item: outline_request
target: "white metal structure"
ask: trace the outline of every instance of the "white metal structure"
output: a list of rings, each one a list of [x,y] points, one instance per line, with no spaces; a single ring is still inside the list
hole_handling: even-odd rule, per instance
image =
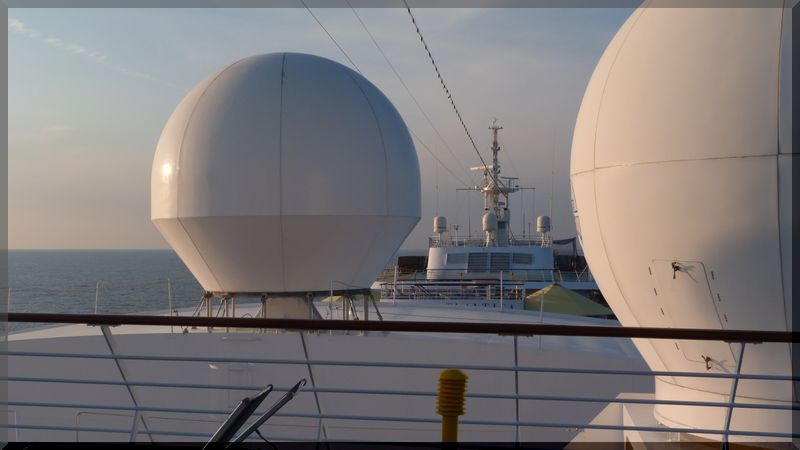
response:
[[[637,326],[771,330],[791,330],[791,166],[792,160],[790,107],[791,93],[791,10],[776,8],[659,8],[648,2],[629,18],[605,51],[586,90],[574,133],[570,171],[575,215],[585,255],[604,296],[624,326]],[[635,343],[652,370],[727,372],[756,369],[771,374],[791,374],[791,344],[749,346],[741,368],[740,344],[638,339]],[[745,379],[736,386],[719,380],[656,377],[657,399],[725,401],[733,395],[742,402],[767,401],[785,405],[793,399],[790,382],[768,384]],[[670,426],[708,428],[730,424],[734,428],[773,431],[791,430],[791,411],[736,411],[733,417],[720,410],[658,404],[655,409],[656,420]]]
[[[510,222],[509,200],[508,195],[519,190],[516,184],[517,178],[500,176],[500,167],[498,159],[500,148],[498,141],[498,133],[503,127],[497,125],[496,119],[489,128],[492,132],[492,145],[491,149],[493,157],[492,165],[475,167],[470,170],[483,171],[483,177],[482,184],[473,188],[484,194],[484,214],[482,218],[482,228],[485,233],[486,246],[494,246],[503,247],[509,245]]]
[[[503,292],[503,281],[521,282],[520,290],[532,292],[545,287],[554,282],[568,283],[570,289],[593,291],[597,288],[588,271],[579,271],[574,241],[569,239],[555,242],[559,244],[573,244],[573,256],[576,264],[568,272],[566,280],[561,276],[563,267],[556,267],[556,253],[550,234],[550,219],[546,216],[537,217],[537,230],[539,237],[528,236],[516,237],[511,233],[510,226],[511,215],[509,195],[524,189],[533,189],[519,187],[517,178],[502,176],[499,155],[501,148],[498,141],[498,132],[503,129],[495,120],[489,128],[492,134],[492,162],[486,166],[473,167],[472,170],[483,172],[482,183],[468,190],[479,192],[484,198],[484,209],[481,222],[482,236],[458,236],[454,225],[455,235],[450,235],[442,216],[435,217],[433,226],[436,236],[429,240],[426,276],[427,280],[466,283],[456,287],[456,292],[471,289],[475,280],[497,280],[499,292]],[[423,287],[438,298],[447,289],[441,285],[431,284]],[[410,279],[409,274],[403,274],[403,284]],[[414,285],[419,286],[414,273]]]
[[[328,290],[334,281],[349,287],[368,287],[421,217],[419,165],[413,143],[401,116],[386,97],[368,80],[345,66],[317,56],[294,53],[276,53],[245,58],[208,77],[189,92],[166,123],[155,153],[151,178],[151,217],[155,225],[207,291],[218,293],[311,292]]]

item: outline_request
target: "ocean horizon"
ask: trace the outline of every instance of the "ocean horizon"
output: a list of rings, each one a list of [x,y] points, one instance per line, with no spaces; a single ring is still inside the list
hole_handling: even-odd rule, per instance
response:
[[[71,313],[91,314],[95,312],[109,314],[125,314],[168,310],[170,305],[168,285],[172,287],[172,307],[181,308],[195,306],[199,301],[204,290],[172,249],[139,250],[107,249],[81,250],[62,250],[17,249],[8,251],[8,277],[9,289],[5,301],[10,312]],[[34,327],[39,325],[14,323],[9,325],[9,332]]]

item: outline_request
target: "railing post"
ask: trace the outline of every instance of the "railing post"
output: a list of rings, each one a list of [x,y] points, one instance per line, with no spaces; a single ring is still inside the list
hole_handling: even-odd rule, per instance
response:
[[[312,369],[312,365],[309,361],[310,359],[307,345],[302,329],[299,334],[304,354],[307,364],[306,364],[309,376],[308,378],[314,391],[313,390],[314,399],[318,415],[320,416],[318,420],[318,432],[317,441],[319,441],[319,431],[321,430],[323,439],[327,440],[328,438],[327,431],[322,419],[323,413],[321,404],[318,393],[316,390],[317,387],[315,381]]]
[[[97,282],[96,285],[95,299],[94,310],[94,314],[97,314],[98,310],[99,292],[100,282]]]
[[[209,292],[208,292],[206,296],[205,295],[206,301],[207,314],[208,318],[213,317],[213,294]],[[212,332],[212,328],[210,325],[208,328],[208,332]]]
[[[334,296],[333,291],[334,293],[333,284],[333,280],[331,280],[330,283],[330,292],[328,300],[329,319],[333,319],[333,300]]]
[[[138,428],[139,416],[140,412],[137,409],[134,413],[132,426],[129,439],[129,443],[135,443],[136,437],[138,433]]]
[[[231,297],[226,295],[221,299],[224,305],[224,313],[223,317],[227,318],[228,316],[229,318],[229,302]],[[226,331],[224,332],[229,333],[231,328],[227,327],[226,326]]]
[[[396,264],[394,267],[393,285],[392,298],[392,304],[395,305],[397,290],[398,271],[398,267]]]
[[[503,272],[501,269],[500,274],[500,303],[501,309],[502,311],[504,306],[503,297]]]
[[[738,387],[739,376],[741,372],[743,357],[746,343],[741,341],[741,345],[736,370],[736,377],[732,379],[731,392],[729,398],[729,403],[731,403],[727,410],[726,415],[724,431],[721,446],[722,450],[728,450],[728,447],[730,426],[732,419],[732,415],[734,407],[733,405]]]
[[[172,291],[170,278],[167,278],[167,290],[168,302],[168,306],[170,313],[171,316],[174,315],[173,307],[172,302]],[[170,332],[173,333],[174,331],[174,326],[170,326]],[[98,285],[99,287],[99,282]]]
[[[520,443],[520,428],[519,424],[520,420],[519,389],[518,354],[518,336],[514,335],[513,339],[514,345],[514,372],[515,394],[515,443]]]
[[[126,389],[132,404],[136,408],[135,420],[139,418],[139,404],[136,396],[134,387],[128,383],[128,377],[124,361],[116,358],[117,350],[116,342],[108,325],[100,325],[101,332],[121,379],[124,383]],[[155,442],[143,417],[140,419],[147,433],[151,443]],[[131,432],[131,436],[135,436],[135,427]]]

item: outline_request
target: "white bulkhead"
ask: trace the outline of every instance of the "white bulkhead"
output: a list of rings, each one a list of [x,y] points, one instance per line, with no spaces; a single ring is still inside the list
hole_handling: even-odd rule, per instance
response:
[[[199,83],[181,101],[165,125],[155,153],[151,179],[151,217],[154,224],[206,290],[216,292],[295,292],[324,291],[334,287],[369,287],[421,216],[419,167],[415,149],[403,119],[388,99],[363,76],[336,62],[312,55],[293,53],[273,53],[245,58],[228,66]]]
[[[790,107],[791,28],[789,8],[660,8],[650,1],[632,14],[605,51],[585,92],[574,132],[570,172],[576,219],[585,255],[602,293],[624,326],[791,330],[791,165],[792,159]],[[741,344],[715,342],[638,339],[636,345],[653,370],[735,372]],[[657,377],[657,398],[729,402],[731,380]],[[659,422],[678,427],[723,429],[726,409],[658,405],[654,411]],[[742,372],[791,375],[790,344],[747,345],[743,360]],[[791,412],[738,409],[733,414],[731,428],[785,432],[791,428]],[[793,397],[790,382],[740,381],[735,401],[790,402]]]

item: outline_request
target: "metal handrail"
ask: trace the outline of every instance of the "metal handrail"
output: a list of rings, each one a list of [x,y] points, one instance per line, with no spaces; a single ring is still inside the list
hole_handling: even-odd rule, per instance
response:
[[[587,265],[579,272],[573,269],[568,270],[555,268],[537,269],[527,269],[487,270],[481,271],[471,270],[464,268],[456,268],[450,269],[446,268],[414,270],[398,270],[398,281],[415,280],[427,280],[432,275],[444,275],[450,277],[446,279],[460,280],[464,278],[473,279],[496,280],[501,272],[522,281],[551,281],[556,278],[568,282],[593,282],[594,278]],[[377,277],[377,281],[389,283],[394,280],[394,266],[386,269]]]
[[[314,360],[251,358],[198,356],[102,354],[13,351],[0,352],[0,355],[28,357],[52,357],[75,358],[162,361],[234,363],[318,365],[325,366],[374,367],[399,368],[434,369],[447,369],[453,364],[379,362],[371,361]],[[704,372],[653,371],[631,370],[596,369],[561,368],[520,366],[459,364],[459,368],[463,370],[508,371],[516,370],[521,372],[560,373],[598,375],[619,375],[708,378],[766,380],[777,381],[800,381],[800,376],[790,376],[759,374],[744,374]],[[11,382],[11,377],[0,377],[0,380],[8,378]]]
[[[442,247],[486,247],[486,240],[485,235],[473,234],[462,236],[445,236],[439,237],[437,236],[428,238],[429,247],[437,248]],[[526,238],[517,238],[509,236],[509,247],[549,247],[553,244],[551,239],[544,239],[540,237]]]
[[[505,299],[523,301],[525,290],[524,281],[510,280],[502,284],[496,283],[488,284],[429,281],[400,281],[396,284],[388,283],[381,283],[381,296],[404,300],[402,299],[433,301],[457,300],[462,301],[480,301]]]
[[[594,279],[590,271],[585,269],[580,272],[573,269],[565,270],[555,268],[537,269],[505,269],[501,270],[488,268],[484,270],[479,270],[463,268],[441,268],[437,269],[426,269],[418,271],[398,271],[399,281],[409,281],[403,277],[413,276],[413,281],[430,279],[455,280],[497,280],[502,272],[508,281],[516,280],[523,281],[550,281],[557,280],[567,282],[593,282]],[[381,282],[390,283],[394,276],[394,269],[386,269],[376,279]]]

